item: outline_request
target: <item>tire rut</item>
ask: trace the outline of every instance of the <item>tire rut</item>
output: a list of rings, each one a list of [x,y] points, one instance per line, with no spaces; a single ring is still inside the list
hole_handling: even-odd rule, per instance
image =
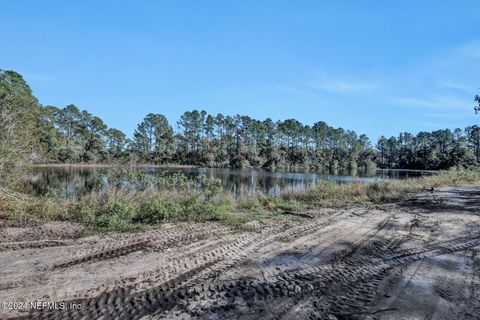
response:
[[[228,243],[194,255],[189,254],[183,259],[167,262],[166,266],[159,269],[148,277],[149,283],[146,288],[140,286],[142,291],[139,291],[139,285],[124,286],[119,289],[113,290],[96,297],[88,299],[69,300],[83,305],[83,313],[76,313],[75,309],[67,312],[34,312],[30,315],[35,319],[75,319],[84,317],[95,318],[101,314],[106,319],[138,319],[143,316],[159,309],[167,310],[173,308],[175,304],[195,293],[192,288],[197,288],[199,283],[207,279],[215,279],[219,273],[228,269],[247,257],[249,253],[266,244],[271,242],[297,238],[316,231],[319,227],[323,227],[333,222],[341,214],[336,214],[331,217],[316,220],[307,224],[285,230],[280,230],[276,227],[267,228],[260,233],[248,233],[239,235],[232,243]],[[77,260],[82,263],[91,259],[86,257]],[[125,248],[115,248],[115,252],[124,252]],[[170,274],[177,276],[167,279]],[[220,289],[213,286],[212,290]],[[110,257],[115,254],[105,254]],[[95,253],[94,258],[99,257]]]
[[[122,256],[141,250],[149,244],[150,240],[143,240],[129,243],[106,250],[102,250],[95,253],[91,254],[62,263],[54,265],[51,269],[58,269],[70,267],[81,264],[110,259],[116,258]]]
[[[399,253],[394,250],[387,249],[383,254],[376,252],[375,257],[369,261],[362,259],[353,258],[327,266],[315,267],[310,269],[289,271],[282,272],[274,276],[275,281],[265,281],[244,279],[224,282],[216,285],[219,289],[201,287],[196,289],[203,293],[197,300],[214,302],[225,301],[225,303],[212,309],[202,310],[197,310],[185,307],[190,314],[199,317],[207,312],[224,311],[232,308],[236,303],[236,298],[240,298],[252,305],[259,301],[270,299],[287,298],[314,293],[326,296],[338,298],[330,299],[328,309],[321,311],[340,316],[344,316],[368,312],[368,305],[373,300],[376,289],[385,276],[388,270],[415,262],[424,258],[468,249],[480,245],[480,236],[475,237],[455,239],[437,244],[432,244],[429,250],[420,250],[415,247],[404,249]],[[377,248],[377,252],[383,249]]]

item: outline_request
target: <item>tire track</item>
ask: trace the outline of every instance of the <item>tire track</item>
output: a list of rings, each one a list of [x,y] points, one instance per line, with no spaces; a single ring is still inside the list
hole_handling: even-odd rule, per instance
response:
[[[98,261],[115,258],[129,254],[143,249],[149,244],[150,240],[142,240],[144,241],[139,241],[112,248],[111,249],[99,251],[93,254],[86,255],[82,257],[78,258],[62,263],[54,265],[51,269],[58,269],[70,267],[84,263],[88,263]]]
[[[342,250],[334,254],[329,264],[335,264],[353,256],[360,260],[362,256],[374,256],[382,253],[387,249],[392,249],[397,247],[401,240],[396,233],[391,234],[387,243],[377,240],[378,237],[382,237],[388,239],[387,234],[390,233],[395,221],[396,217],[392,214],[387,216],[384,220],[379,223],[373,232],[369,232],[366,236],[355,242],[350,248]],[[291,313],[299,304],[307,305],[313,302],[319,303],[318,297],[309,297],[310,302],[306,299],[302,299],[298,296],[290,301],[285,301],[282,306],[282,311],[277,312],[266,319],[289,319],[293,316]],[[370,286],[368,292],[364,289],[361,290],[362,299],[361,303],[365,303],[367,297],[373,299],[372,291],[377,289],[377,286]],[[352,300],[359,295],[354,288],[350,288],[345,294]],[[314,314],[322,313],[321,310],[313,305],[309,308],[314,308],[315,310]]]
[[[297,296],[302,296],[312,293],[332,297],[328,311],[333,314],[343,316],[367,312],[367,305],[375,298],[373,294],[388,270],[411,263],[429,257],[463,250],[480,245],[480,237],[462,238],[436,244],[432,244],[429,250],[420,250],[416,247],[404,249],[407,253],[387,249],[381,256],[377,251],[377,257],[373,258],[369,263],[363,259],[352,258],[340,263],[303,270],[285,271],[274,276],[275,281],[267,281],[243,279],[219,283],[220,290],[210,290],[210,293],[201,287],[203,294],[198,300],[214,302],[227,301],[222,305],[215,307],[212,312],[228,309],[234,305],[236,300],[231,298],[241,298],[253,305],[258,301],[269,299],[287,298]],[[192,311],[198,315],[204,314],[201,309]]]
[[[165,232],[164,230],[151,232],[146,236],[136,234],[124,241],[121,246],[115,245],[109,245],[105,246],[99,250],[95,250],[92,252],[88,252],[81,257],[77,258],[61,263],[54,265],[51,269],[57,269],[70,267],[76,265],[116,258],[122,256],[141,250],[145,250],[162,251],[168,248],[181,246],[217,235],[226,235],[233,231],[227,227],[218,227],[220,228],[211,227],[210,230],[204,230],[208,227],[198,227],[200,228],[186,227],[179,230]]]
[[[138,291],[139,285],[125,286],[120,289],[110,291],[94,298],[89,299],[71,300],[83,305],[84,313],[78,314],[73,309],[66,312],[33,312],[31,316],[37,319],[75,319],[83,316],[93,318],[100,314],[108,319],[137,319],[141,316],[163,308],[170,309],[179,301],[195,294],[195,288],[205,279],[215,279],[219,273],[231,267],[248,256],[250,252],[268,243],[282,239],[293,239],[314,232],[319,228],[332,223],[335,217],[328,217],[323,219],[318,219],[311,223],[285,230],[280,230],[276,227],[266,228],[260,233],[250,233],[242,234],[235,238],[233,242],[219,246],[215,244],[215,248],[179,259],[167,262],[166,266],[158,269],[148,276],[149,284],[146,289],[142,287],[142,291]],[[210,291],[219,290],[213,283]],[[131,318],[131,311],[135,310],[136,318]],[[172,273],[175,277],[167,279]],[[339,213],[333,216],[339,217]],[[205,283],[201,287],[205,289]]]

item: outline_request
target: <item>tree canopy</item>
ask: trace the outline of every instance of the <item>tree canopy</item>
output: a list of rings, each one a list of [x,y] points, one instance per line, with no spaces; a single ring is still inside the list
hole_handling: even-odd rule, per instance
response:
[[[395,137],[382,137],[373,145],[366,135],[341,128],[335,128],[322,121],[317,121],[310,126],[293,119],[275,121],[269,118],[264,120],[254,119],[247,115],[212,115],[202,110],[192,110],[184,113],[173,128],[165,116],[157,113],[148,113],[137,127],[131,140],[121,130],[109,127],[102,119],[72,104],[61,108],[53,106],[41,106],[22,77],[15,72],[0,70],[0,173],[17,168],[22,163],[31,161],[61,163],[138,162],[159,164],[172,163],[213,167],[284,169],[297,169],[303,168],[333,170],[347,169],[351,170],[380,168],[444,169],[454,166],[478,165],[480,161],[480,127],[475,125],[462,129],[458,128],[452,131],[448,129],[413,134],[405,132]],[[480,104],[480,97],[476,96],[475,101]]]
[[[33,142],[35,138],[38,127],[38,116],[41,109],[37,99],[33,96],[30,88],[21,75],[13,71],[5,71],[0,68],[0,185],[14,182],[18,177],[22,169],[35,155],[37,150],[33,149]]]

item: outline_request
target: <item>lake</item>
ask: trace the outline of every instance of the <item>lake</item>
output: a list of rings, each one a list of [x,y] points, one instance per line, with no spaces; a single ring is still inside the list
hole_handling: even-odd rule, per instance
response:
[[[371,172],[286,172],[274,172],[258,169],[232,169],[210,168],[174,168],[140,167],[135,171],[142,171],[153,175],[163,172],[180,172],[185,174],[189,180],[204,173],[207,177],[215,177],[220,179],[224,188],[238,196],[243,195],[263,194],[268,195],[278,195],[284,191],[297,191],[313,187],[320,181],[329,180],[341,183],[363,182],[370,183],[378,180],[395,179],[402,179],[424,175],[431,175],[436,171],[410,170],[378,170]],[[101,167],[80,167],[34,167],[32,173],[26,177],[24,184],[24,192],[34,195],[44,195],[52,193],[68,197],[89,192],[108,186],[108,182],[105,175],[109,168]]]

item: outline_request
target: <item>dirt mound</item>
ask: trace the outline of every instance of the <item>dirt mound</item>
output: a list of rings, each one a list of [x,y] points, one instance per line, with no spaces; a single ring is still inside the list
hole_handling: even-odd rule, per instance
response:
[[[69,222],[63,222],[57,221],[45,222],[26,220],[5,220],[0,222],[0,244],[7,242],[32,241],[33,242],[51,239],[52,240],[76,238],[80,236],[84,228],[81,224]]]

